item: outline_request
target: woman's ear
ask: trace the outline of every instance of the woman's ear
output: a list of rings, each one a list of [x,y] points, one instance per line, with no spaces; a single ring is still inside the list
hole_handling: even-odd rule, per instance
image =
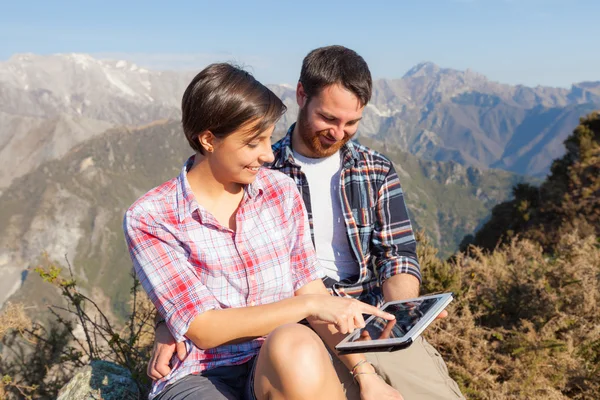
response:
[[[198,140],[201,147],[208,153],[212,153],[214,150],[214,145],[215,137],[212,133],[211,131],[207,130],[201,133],[197,136],[197,140]]]

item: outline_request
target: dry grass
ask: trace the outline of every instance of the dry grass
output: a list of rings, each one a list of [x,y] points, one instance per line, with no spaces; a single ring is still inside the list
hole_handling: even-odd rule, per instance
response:
[[[561,229],[561,238],[552,257],[544,253],[540,244],[526,239],[515,239],[490,254],[474,247],[468,255],[460,254],[450,261],[442,261],[423,234],[419,234],[419,257],[423,270],[423,293],[454,291],[456,299],[449,308],[450,316],[426,331],[426,336],[443,355],[453,376],[469,399],[600,399],[600,246],[596,236],[582,237],[581,233],[566,226]],[[84,341],[67,340],[71,335],[65,330],[55,330],[55,337],[31,326],[21,305],[7,305],[0,319],[0,337],[6,334],[5,345],[10,343],[9,336],[21,336],[34,351],[23,355],[19,363],[0,363],[11,368],[8,381],[0,384],[0,398],[51,398],[69,376],[72,368],[85,363],[92,353],[106,357],[128,367],[137,378],[143,379],[153,339],[151,318],[154,308],[143,292],[136,291],[133,319],[119,328],[110,328],[110,336],[100,335],[94,342],[101,345],[93,351],[87,349]],[[86,307],[89,334],[109,328],[97,322],[96,310]],[[69,280],[61,280],[51,274],[51,278],[64,288],[72,288]],[[57,368],[67,372],[63,376],[48,372]],[[133,331],[136,339],[132,343],[128,339]],[[35,366],[41,367],[39,373],[31,373]]]
[[[449,309],[451,315],[428,332],[428,338],[443,354],[453,376],[461,386],[466,396],[473,399],[599,399],[600,395],[600,250],[596,236],[589,236],[582,239],[577,232],[563,233],[555,257],[544,254],[540,245],[530,241],[514,239],[503,247],[488,254],[474,247],[468,256],[460,255],[450,262],[443,262],[435,257],[435,252],[421,235],[419,254],[424,271],[423,292],[451,290],[458,296]]]
[[[15,304],[8,302],[5,306],[2,313],[0,316],[0,340],[2,340],[7,333],[14,330],[21,331],[31,328],[31,320],[26,316],[25,309],[23,304]]]

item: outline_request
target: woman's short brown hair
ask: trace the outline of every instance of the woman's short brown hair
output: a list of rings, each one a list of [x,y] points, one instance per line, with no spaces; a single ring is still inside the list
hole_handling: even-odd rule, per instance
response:
[[[185,91],[182,100],[182,127],[190,146],[197,152],[203,153],[203,149],[198,140],[198,135],[205,131],[209,131],[218,138],[224,138],[235,131],[248,122],[256,121],[255,132],[260,133],[275,123],[285,113],[286,107],[278,97],[269,89],[256,80],[251,74],[239,68],[227,63],[217,63],[210,65],[195,76]]]

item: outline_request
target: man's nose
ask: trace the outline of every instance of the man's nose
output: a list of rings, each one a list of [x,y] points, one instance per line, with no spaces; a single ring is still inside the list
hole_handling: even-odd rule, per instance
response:
[[[339,141],[343,139],[345,135],[343,130],[344,129],[340,127],[330,128],[330,135],[337,141]]]

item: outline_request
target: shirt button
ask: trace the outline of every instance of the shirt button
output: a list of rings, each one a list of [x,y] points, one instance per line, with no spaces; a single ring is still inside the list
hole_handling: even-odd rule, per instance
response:
[[[250,275],[250,280],[253,281],[257,280],[256,279],[254,275],[252,275],[251,277]]]
[[[251,301],[250,306],[255,306],[255,301]]]

